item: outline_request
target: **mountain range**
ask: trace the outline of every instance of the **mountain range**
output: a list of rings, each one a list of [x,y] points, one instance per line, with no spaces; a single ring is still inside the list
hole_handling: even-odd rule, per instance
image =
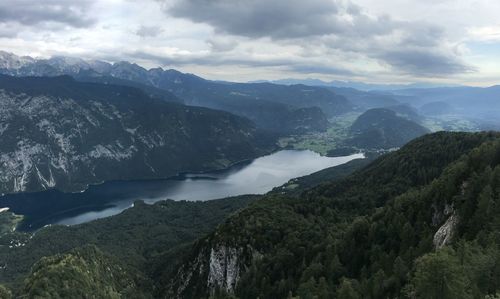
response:
[[[173,94],[185,104],[226,111],[250,119],[259,127],[282,135],[299,134],[306,132],[325,131],[328,126],[327,119],[348,112],[357,111],[406,104],[418,109],[423,116],[447,120],[446,117],[451,114],[478,123],[485,129],[498,127],[500,123],[495,116],[500,109],[500,90],[495,86],[486,88],[459,86],[439,87],[427,84],[374,86],[370,88],[353,84],[337,84],[312,80],[300,81],[284,81],[254,83],[237,83],[207,80],[192,74],[187,74],[174,70],[164,70],[160,68],[146,69],[136,64],[124,61],[113,63],[69,57],[54,57],[47,59],[37,59],[29,57],[22,57],[6,52],[0,52],[0,73],[15,76],[48,76],[69,75],[80,81],[100,83],[109,83],[137,87],[149,94],[172,99],[166,93]],[[435,102],[449,104],[446,115],[436,112],[441,107],[429,105]]]
[[[426,83],[394,84],[381,84],[367,83],[355,81],[342,81],[340,80],[326,81],[318,79],[309,78],[307,79],[296,79],[288,78],[290,79],[268,80],[262,80],[252,81],[249,83],[264,83],[264,82],[277,84],[288,85],[293,85],[300,84],[312,86],[318,86],[339,88],[343,88],[356,89],[362,91],[392,90],[396,90],[416,88],[430,88],[447,86],[452,87],[457,87],[460,85],[446,85],[431,83]]]
[[[445,85],[421,83],[404,85],[385,84],[367,84],[360,82],[333,81],[329,82],[313,79],[300,80],[292,79],[272,81],[257,81],[286,85],[303,84],[327,88],[337,94],[345,97],[354,105],[365,109],[380,108],[401,104],[408,104],[419,110],[423,116],[440,119],[453,115],[460,118],[477,122],[482,129],[498,129],[500,125],[497,115],[500,111],[500,86],[482,87],[477,87],[454,85]]]
[[[336,143],[332,153],[364,152],[366,157],[293,180],[262,195],[247,195],[201,202],[163,200],[150,205],[140,200],[117,215],[73,226],[52,225],[33,231],[17,230],[24,217],[0,207],[0,298],[439,298],[495,298],[500,292],[500,240],[498,236],[500,209],[500,135],[494,132],[472,133],[445,132],[431,133],[428,127],[456,118],[482,119],[484,128],[498,123],[498,87],[395,88],[391,90],[366,91],[343,86],[291,84],[217,82],[173,70],[147,69],[129,62],[112,63],[65,57],[34,59],[0,51],[0,193],[23,193],[55,188],[67,192],[76,192],[103,181],[166,178],[180,172],[214,170],[274,151],[284,136],[310,145],[322,139]]]
[[[287,86],[272,84],[242,84],[210,81],[191,74],[184,74],[174,70],[165,70],[158,68],[147,70],[135,64],[127,62],[119,62],[112,64],[106,62],[93,60],[89,61],[77,58],[55,57],[48,59],[37,59],[26,57],[19,57],[13,54],[2,52],[0,56],[0,73],[15,76],[49,76],[70,75],[81,81],[86,81],[106,83],[111,82],[129,86],[153,88],[171,92],[179,98],[183,100],[185,104],[227,111],[237,115],[246,117],[255,122],[258,127],[279,133],[301,133],[305,131],[317,131],[325,130],[327,125],[327,117],[340,114],[351,110],[352,106],[347,99],[321,88],[301,86]]]
[[[54,77],[24,77],[20,78],[0,75],[0,136],[2,140],[0,147],[0,193],[5,193],[42,190],[52,188],[68,191],[79,191],[85,189],[87,185],[112,180],[163,178],[188,170],[199,171],[226,167],[231,163],[259,156],[274,149],[274,137],[259,131],[251,121],[225,112],[177,104],[178,100],[168,101],[153,97],[136,88],[125,86],[79,82],[68,76]]]
[[[487,88],[471,87],[461,87],[449,88],[443,87],[437,88],[415,89],[405,89],[385,94],[390,94],[401,102],[410,103],[416,107],[426,105],[433,103],[444,103],[447,105],[446,112],[452,111],[455,113],[466,116],[487,119],[494,119],[500,110],[500,86],[492,86]]]
[[[387,106],[412,121],[418,122],[418,114],[406,106],[397,105],[398,101],[386,95],[376,95],[354,90],[342,90],[347,97],[334,90],[303,85],[286,86],[266,83],[250,84],[209,81],[191,74],[184,74],[174,70],[146,69],[127,62],[110,63],[63,57],[37,59],[0,52],[0,73],[9,74],[0,76],[1,105],[0,120],[0,131],[3,141],[1,147],[0,193],[36,191],[54,188],[65,191],[81,191],[91,184],[112,180],[162,178],[184,171],[199,171],[225,167],[234,162],[255,157],[272,150],[277,137],[292,134],[303,134],[327,130],[330,126],[328,118],[354,111],[359,112],[369,107]],[[391,136],[388,123],[384,128],[376,128],[391,142],[367,144],[373,132],[367,132],[363,135],[356,131],[357,137],[348,145],[360,148],[390,148],[402,145],[422,132],[406,132],[404,126],[398,136]]]

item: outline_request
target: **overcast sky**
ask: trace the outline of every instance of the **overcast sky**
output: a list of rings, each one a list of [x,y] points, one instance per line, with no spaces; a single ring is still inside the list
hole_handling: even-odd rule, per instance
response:
[[[103,59],[111,62],[126,60],[148,67],[174,68],[209,78],[236,81],[287,78],[310,78],[352,80],[379,83],[433,82],[478,85],[500,84],[500,0],[249,0],[51,0],[1,0],[0,5],[0,49],[22,55],[45,57],[56,55],[76,56],[89,59]]]

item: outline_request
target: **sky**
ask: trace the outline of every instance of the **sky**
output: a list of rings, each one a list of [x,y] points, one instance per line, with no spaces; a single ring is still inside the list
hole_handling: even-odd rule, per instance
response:
[[[360,81],[371,83],[403,83],[424,82],[486,86],[500,84],[500,1],[496,0],[137,0],[1,0],[0,5],[0,50],[33,57],[70,56],[114,62],[124,60],[134,62],[147,68],[155,67],[172,68],[202,76],[209,79],[241,82],[263,79],[272,80],[285,78]]]

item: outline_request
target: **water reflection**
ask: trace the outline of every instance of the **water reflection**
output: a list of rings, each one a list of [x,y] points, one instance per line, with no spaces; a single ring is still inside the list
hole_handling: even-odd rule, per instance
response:
[[[246,194],[263,194],[293,178],[306,175],[330,167],[343,164],[354,159],[363,158],[363,154],[357,154],[344,157],[323,157],[311,151],[305,151],[283,150],[267,156],[261,157],[250,162],[236,165],[225,170],[199,174],[191,173],[168,179],[139,181],[114,181],[91,187],[83,193],[63,193],[55,190],[33,193],[6,195],[0,198],[0,207],[9,207],[15,213],[25,215],[26,218],[20,229],[29,230],[36,229],[44,225],[55,223],[69,225],[77,224],[117,214],[133,205],[133,201],[140,200],[150,203],[165,199],[199,201]]]

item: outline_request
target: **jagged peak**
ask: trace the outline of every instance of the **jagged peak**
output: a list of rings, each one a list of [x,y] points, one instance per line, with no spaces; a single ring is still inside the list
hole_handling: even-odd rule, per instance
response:
[[[0,49],[0,68],[11,69],[18,69],[22,67],[27,64],[34,62],[35,60],[34,58],[27,56],[19,56],[14,54],[10,52],[2,51]]]

